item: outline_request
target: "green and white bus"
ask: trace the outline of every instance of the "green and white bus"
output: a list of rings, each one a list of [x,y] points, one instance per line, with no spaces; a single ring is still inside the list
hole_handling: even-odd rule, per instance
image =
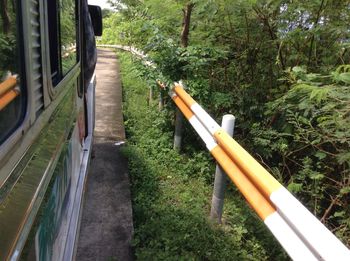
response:
[[[93,72],[96,52],[90,52],[93,44],[89,38],[89,32],[95,31],[95,35],[100,35],[102,30],[101,8],[94,6],[87,6],[86,0],[0,0],[0,260],[73,260],[78,233],[85,181],[88,169],[92,145],[94,125],[94,99],[95,77],[91,76]]]

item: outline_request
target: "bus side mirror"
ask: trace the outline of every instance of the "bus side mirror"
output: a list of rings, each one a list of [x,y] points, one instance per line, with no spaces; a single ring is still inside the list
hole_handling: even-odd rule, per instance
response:
[[[88,7],[92,23],[94,31],[94,35],[97,36],[102,36],[102,30],[103,32],[102,25],[102,11],[100,6],[92,5],[88,5]]]

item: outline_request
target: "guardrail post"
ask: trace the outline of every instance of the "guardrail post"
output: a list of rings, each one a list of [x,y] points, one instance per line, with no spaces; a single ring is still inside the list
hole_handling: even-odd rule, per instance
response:
[[[164,100],[163,89],[160,89],[159,94],[159,103],[158,105],[159,111],[162,111],[164,107]]]
[[[177,107],[176,109],[176,113],[175,126],[174,143],[174,149],[180,151],[181,149],[182,138],[183,128],[183,124],[184,118],[182,113]]]
[[[217,163],[216,168],[214,183],[214,186],[212,200],[211,208],[210,217],[213,221],[216,221],[221,224],[221,220],[222,216],[224,201],[224,197],[227,181],[227,177],[226,175],[219,165]],[[222,127],[232,138],[233,134],[235,121],[235,117],[230,114],[228,114],[223,116],[222,123]]]
[[[152,84],[149,88],[149,104],[150,106],[153,101],[153,87]]]
[[[180,109],[178,108],[176,108],[176,114],[175,125],[174,144],[174,149],[180,151],[181,149],[182,140],[183,128],[184,117]],[[180,82],[181,86],[184,86],[184,85],[181,80]],[[184,88],[186,87],[182,87]]]

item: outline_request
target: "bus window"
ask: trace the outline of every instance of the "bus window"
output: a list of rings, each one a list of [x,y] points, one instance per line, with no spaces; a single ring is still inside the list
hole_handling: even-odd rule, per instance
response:
[[[57,10],[58,10],[56,1],[48,1],[48,6],[49,28],[49,45],[50,55],[51,75],[53,82],[54,85],[58,82],[59,78],[59,41],[58,18],[58,14]]]
[[[77,62],[77,51],[76,47],[77,41],[77,26],[78,22],[77,17],[77,8],[75,0],[54,0],[48,2],[49,32],[50,54],[51,74],[54,86],[73,68],[73,67]]]
[[[19,45],[18,22],[19,14],[16,12],[20,9],[14,4],[18,1],[0,1],[0,8],[2,9],[0,13],[0,144],[2,144],[13,132],[21,123],[24,117],[26,105],[25,94],[23,87],[23,81],[20,85],[20,77],[21,73],[20,66],[21,62],[19,57]]]
[[[60,0],[60,20],[61,42],[61,46],[62,72],[64,76],[76,64],[77,60],[77,52],[76,48],[77,30],[76,7],[75,0]]]

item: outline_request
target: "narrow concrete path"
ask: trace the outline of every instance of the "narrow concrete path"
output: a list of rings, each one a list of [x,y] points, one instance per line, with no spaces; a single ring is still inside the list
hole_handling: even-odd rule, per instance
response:
[[[125,133],[122,112],[122,96],[121,81],[119,75],[119,66],[117,62],[115,53],[111,50],[105,49],[98,49],[98,60],[96,68],[97,79],[96,96],[96,114],[94,142],[93,148],[94,156],[92,159],[88,177],[81,223],[78,247],[76,257],[76,261],[109,260],[120,260],[124,261],[133,260],[130,241],[133,233],[130,187],[126,159],[120,154],[120,146],[116,146],[114,143],[125,140]]]

